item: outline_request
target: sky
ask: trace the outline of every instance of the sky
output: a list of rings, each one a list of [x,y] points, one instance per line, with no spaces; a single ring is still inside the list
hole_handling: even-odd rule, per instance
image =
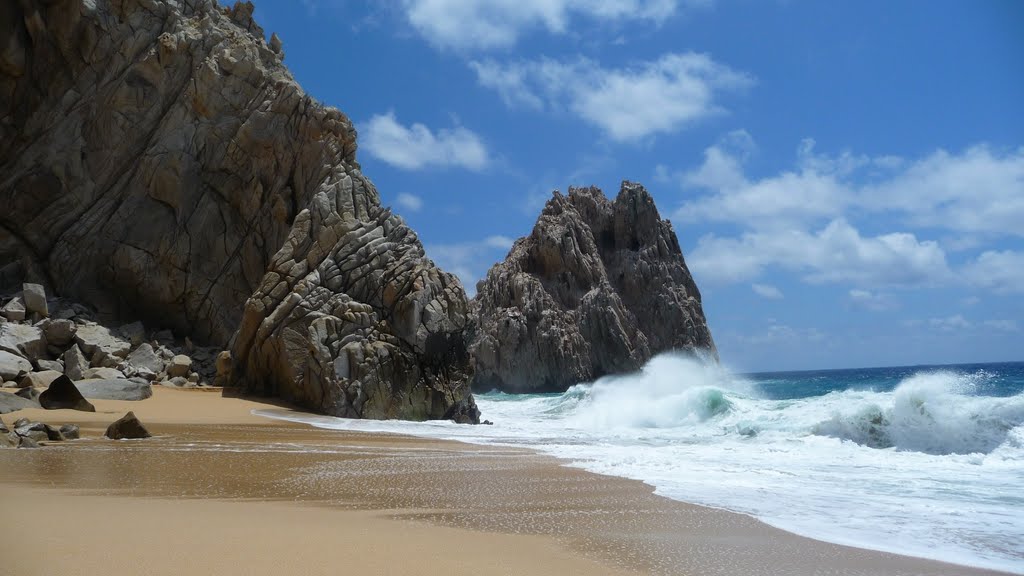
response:
[[[762,371],[1024,360],[1024,3],[1014,0],[840,0],[392,0],[256,0],[256,21],[283,40],[286,64],[309,95],[348,114],[359,131],[358,160],[387,203],[417,231],[431,259],[460,277],[471,296],[490,266],[504,258],[514,239],[528,234],[551,191],[593,184],[614,198],[623,179],[643,183],[676,230],[688,265],[702,293],[704,309],[723,362],[739,371]]]

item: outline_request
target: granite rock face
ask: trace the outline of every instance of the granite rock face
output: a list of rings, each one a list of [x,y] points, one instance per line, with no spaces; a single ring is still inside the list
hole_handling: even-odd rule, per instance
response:
[[[212,0],[29,0],[2,3],[0,20],[0,205],[0,281],[17,278],[47,285],[61,295],[96,307],[102,320],[112,318],[144,319],[205,341],[225,345],[239,325],[243,304],[258,286],[271,258],[283,244],[297,215],[342,165],[355,166],[355,130],[344,114],[316,103],[296,84],[251,17],[252,5],[244,2],[225,9]]]
[[[59,295],[96,307],[99,319],[141,320],[199,341],[232,349],[226,384],[281,397],[325,413],[352,417],[477,420],[469,388],[472,368],[464,335],[469,308],[462,285],[427,259],[416,235],[385,207],[356,161],[356,132],[348,117],[307,97],[283,65],[283,41],[274,35],[269,46],[248,1],[221,8],[215,0],[23,0],[0,5],[0,206],[0,288],[24,282],[46,286]],[[139,342],[93,325],[79,325],[72,338],[93,366],[120,367]],[[24,301],[18,301],[4,315],[24,315]]]
[[[244,319],[232,351],[231,380],[240,381],[251,391],[275,395],[328,414],[346,417],[421,419],[451,419],[476,423],[479,416],[469,390],[472,368],[464,335],[470,309],[462,286],[455,277],[438,269],[425,255],[417,236],[400,218],[380,206],[378,195],[371,183],[355,170],[339,170],[330,186],[315,196],[309,209],[300,213],[285,245],[274,258],[261,286],[246,304]]]
[[[591,381],[604,375],[636,370],[655,354],[672,350],[697,352],[717,359],[717,352],[701,306],[701,296],[687,268],[671,223],[661,219],[650,194],[640,185],[625,181],[617,198],[610,202],[598,188],[570,188],[567,196],[556,192],[543,210],[531,234],[516,241],[505,261],[492,267],[473,301],[476,322],[470,336],[476,371],[473,389],[518,392],[563,391],[574,384]]]

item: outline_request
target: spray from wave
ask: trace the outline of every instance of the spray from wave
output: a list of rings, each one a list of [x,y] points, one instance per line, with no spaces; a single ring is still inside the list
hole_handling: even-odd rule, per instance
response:
[[[590,429],[623,428],[656,428],[661,429],[695,425],[728,413],[734,409],[734,398],[751,396],[753,388],[749,383],[735,377],[720,365],[681,355],[667,354],[653,358],[639,373],[601,378],[592,384],[581,384],[573,387],[562,396],[562,406],[572,409],[566,421],[571,426]]]
[[[869,402],[851,411],[838,413],[813,428],[815,434],[847,440],[872,448],[891,448],[937,455],[991,453],[1008,441],[1016,442],[1010,432],[1024,423],[1024,394],[1008,397],[973,396],[980,375],[940,371],[916,374],[905,380],[892,393],[880,394],[877,402]]]

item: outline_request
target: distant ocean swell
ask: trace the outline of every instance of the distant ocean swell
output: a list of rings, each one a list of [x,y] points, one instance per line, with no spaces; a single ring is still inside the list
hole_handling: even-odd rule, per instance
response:
[[[477,397],[481,409],[494,426],[467,427],[444,423],[367,422],[318,417],[301,420],[326,428],[387,431],[491,444],[529,446],[595,472],[643,480],[667,497],[743,512],[790,531],[826,541],[1024,573],[1024,364],[856,370],[737,376],[720,366],[665,354],[652,360],[640,373],[576,385],[563,394],[533,395],[484,394]]]

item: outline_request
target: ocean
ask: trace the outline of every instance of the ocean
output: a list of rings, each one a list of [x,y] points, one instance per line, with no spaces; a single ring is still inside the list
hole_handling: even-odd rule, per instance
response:
[[[562,394],[510,395],[494,392],[477,395],[478,407],[493,426],[470,426],[441,422],[358,421],[326,417],[288,417],[323,428],[401,433],[482,444],[526,447],[567,460],[567,464],[594,472],[644,481],[665,497],[747,514],[786,531],[830,542],[1024,574],[1024,362],[1013,363],[736,374],[719,365],[677,355],[662,355],[650,361],[640,372],[577,385]]]

